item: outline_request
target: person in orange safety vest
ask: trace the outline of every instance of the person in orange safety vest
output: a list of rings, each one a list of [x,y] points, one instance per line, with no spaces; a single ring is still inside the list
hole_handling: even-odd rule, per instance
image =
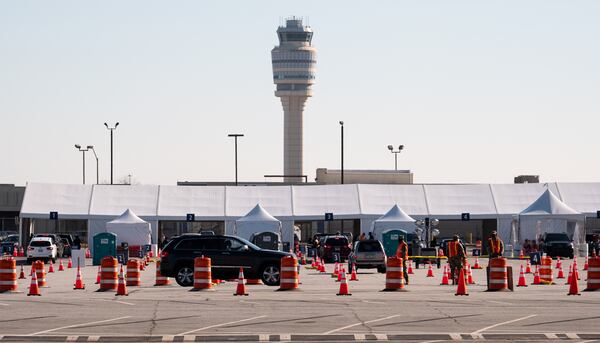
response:
[[[403,273],[406,285],[407,284],[409,283],[407,268],[408,254],[408,244],[404,241],[404,237],[403,235],[399,235],[398,241],[399,243],[396,252],[396,257],[400,258],[402,259],[403,269]]]
[[[458,235],[454,235],[452,241],[448,242],[448,262],[450,266],[453,284],[456,284],[459,273],[463,266],[466,261],[466,256],[464,248],[460,241]]]
[[[498,236],[496,231],[493,231],[490,236],[488,240],[488,251],[489,257],[490,259],[498,257],[502,257],[504,250],[504,245],[502,241]]]

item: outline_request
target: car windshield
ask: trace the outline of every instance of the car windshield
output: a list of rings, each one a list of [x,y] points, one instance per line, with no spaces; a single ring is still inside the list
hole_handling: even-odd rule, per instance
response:
[[[548,241],[570,241],[570,240],[566,234],[562,233],[549,233],[551,234],[547,234],[545,240]]]
[[[347,245],[348,243],[348,239],[344,237],[328,237],[325,242],[325,244],[333,246],[338,246]]]
[[[51,245],[50,241],[44,240],[35,240],[30,242],[30,246],[35,247],[46,247],[51,246]]]
[[[380,252],[381,250],[381,246],[378,242],[375,241],[371,242],[360,242],[357,246],[357,252]]]

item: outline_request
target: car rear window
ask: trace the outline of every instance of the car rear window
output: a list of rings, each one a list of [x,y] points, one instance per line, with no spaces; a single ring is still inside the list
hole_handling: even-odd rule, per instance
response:
[[[348,245],[348,239],[344,237],[330,237],[326,239],[325,244],[333,246],[337,246]]]
[[[555,233],[551,233],[553,234],[547,234],[546,237],[546,241],[569,241],[569,239],[567,235],[565,234]]]
[[[379,243],[377,242],[360,242],[357,247],[357,251],[360,252],[379,252],[381,251],[381,247]]]
[[[46,247],[51,246],[51,243],[49,241],[45,241],[46,240],[42,241],[34,241],[30,242],[30,246],[35,247]]]

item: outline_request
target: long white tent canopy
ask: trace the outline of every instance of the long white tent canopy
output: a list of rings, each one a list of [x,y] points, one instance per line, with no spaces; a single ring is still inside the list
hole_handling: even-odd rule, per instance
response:
[[[191,186],[127,185],[80,185],[29,183],[26,188],[20,218],[33,218],[48,219],[49,212],[57,211],[60,219],[79,219],[88,220],[91,233],[102,230],[106,222],[113,219],[129,208],[143,219],[151,223],[155,238],[158,221],[169,220],[185,221],[187,213],[195,213],[195,220],[224,221],[227,234],[233,232],[233,223],[258,204],[280,221],[284,227],[297,220],[322,220],[325,213],[333,213],[336,219],[360,219],[362,231],[369,231],[373,222],[396,204],[412,217],[418,219],[428,216],[440,219],[460,219],[461,213],[469,212],[472,219],[498,219],[498,229],[501,234],[509,235],[513,217],[525,209],[548,189],[569,207],[582,214],[594,217],[600,208],[600,183],[501,184],[375,185],[369,184],[273,186]]]

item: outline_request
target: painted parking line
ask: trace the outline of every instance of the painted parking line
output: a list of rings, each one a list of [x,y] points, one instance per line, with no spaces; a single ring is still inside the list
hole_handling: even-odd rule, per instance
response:
[[[121,317],[110,319],[99,321],[90,322],[72,325],[46,330],[33,333],[28,335],[28,336],[32,336],[56,331],[69,328],[74,328],[82,326],[90,325],[95,324],[99,324],[129,318],[132,316],[124,316],[122,317]]]
[[[471,334],[475,340],[476,336],[474,335],[478,335],[483,332],[488,330],[499,326],[508,324],[524,320],[537,316],[538,315],[532,314],[534,315],[530,315],[523,317],[503,322],[488,326],[473,332]]]
[[[188,334],[200,331],[207,330],[213,328],[220,327],[224,326],[253,320],[266,317],[266,315],[260,315],[262,316],[258,316],[241,320],[212,325],[189,331],[177,334],[177,336],[181,336],[188,335]]]
[[[328,335],[337,332],[353,327],[376,322],[390,319],[401,316],[399,314],[386,317],[368,321],[353,324],[342,327],[322,333],[325,335]]]

